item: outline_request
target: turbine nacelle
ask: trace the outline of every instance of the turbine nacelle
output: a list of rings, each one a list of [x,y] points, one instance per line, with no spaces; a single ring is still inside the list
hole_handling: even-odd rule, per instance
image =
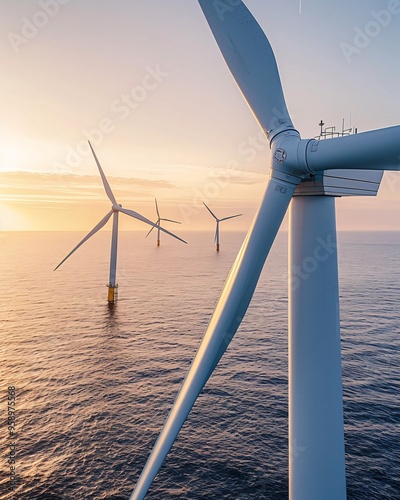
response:
[[[371,182],[369,171],[400,170],[400,125],[387,128],[369,131],[347,136],[338,137],[326,140],[314,139],[300,139],[298,132],[293,130],[280,133],[271,142],[272,155],[271,174],[274,178],[288,181],[296,184],[316,174],[331,170],[342,170],[341,179],[349,181],[350,177],[347,172],[351,170],[360,171],[351,178],[362,183],[365,176],[367,182]],[[366,194],[362,191],[356,194]],[[371,194],[376,194],[376,191],[371,191]]]

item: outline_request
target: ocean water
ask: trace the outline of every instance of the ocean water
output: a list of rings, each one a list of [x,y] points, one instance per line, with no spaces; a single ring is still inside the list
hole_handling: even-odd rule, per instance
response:
[[[153,239],[144,239],[145,232],[121,232],[118,264],[119,300],[112,308],[106,303],[110,234],[103,231],[90,240],[56,272],[51,271],[82,237],[82,233],[0,233],[1,316],[0,369],[1,412],[0,445],[1,460],[0,493],[1,499],[127,499],[162,426],[199,343],[228,272],[245,234],[223,232],[220,255],[213,250],[213,233],[187,233],[188,247],[166,237],[158,249]],[[223,359],[198,400],[147,497],[154,500],[179,499],[288,499],[287,280],[287,234],[279,233],[247,315]],[[400,233],[339,233],[339,253],[347,481],[349,500],[400,499]],[[13,493],[8,493],[10,440],[7,427],[7,386],[16,386],[15,468],[20,482]]]

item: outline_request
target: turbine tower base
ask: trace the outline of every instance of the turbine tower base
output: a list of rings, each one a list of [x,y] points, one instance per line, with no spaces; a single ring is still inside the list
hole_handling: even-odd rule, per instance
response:
[[[217,244],[216,247],[216,251],[219,252],[220,250],[220,244]]]
[[[118,285],[115,286],[107,285],[108,287],[108,301],[109,303],[113,303],[117,300],[118,296]]]
[[[157,242],[157,247],[160,247],[160,239],[158,239]]]

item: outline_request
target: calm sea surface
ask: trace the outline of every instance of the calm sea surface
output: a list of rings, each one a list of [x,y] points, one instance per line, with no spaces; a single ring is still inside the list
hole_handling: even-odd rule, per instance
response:
[[[110,233],[98,233],[56,272],[51,271],[82,237],[83,233],[0,233],[1,316],[0,369],[1,412],[0,445],[1,460],[0,499],[127,499],[155,441],[199,343],[229,269],[244,238],[244,234],[223,232],[220,255],[213,250],[213,233],[187,233],[188,246],[164,237],[159,249],[152,238],[144,239],[145,232],[121,232],[118,264],[119,302],[110,308],[106,302]],[[148,499],[288,499],[287,276],[287,235],[279,234],[246,317],[222,361],[203,392],[150,491]],[[339,251],[348,499],[400,499],[400,233],[340,233]],[[7,426],[7,387],[16,386],[16,470],[21,482],[13,494],[8,494],[10,441]]]

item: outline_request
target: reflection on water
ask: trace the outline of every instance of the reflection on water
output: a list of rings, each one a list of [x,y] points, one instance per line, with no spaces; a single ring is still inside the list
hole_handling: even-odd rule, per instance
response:
[[[50,498],[127,499],[147,458],[200,341],[230,267],[245,235],[226,232],[220,256],[213,250],[213,234],[187,234],[188,246],[166,239],[162,248],[156,248],[139,233],[121,233],[118,269],[119,301],[108,305],[105,283],[108,273],[108,233],[99,233],[54,274],[52,270],[66,250],[82,235],[70,233],[3,233],[0,239],[2,255],[0,271],[2,275],[0,368],[4,399],[8,384],[17,386],[17,470],[22,482],[15,496],[7,494],[8,469],[5,462],[8,443],[6,425],[0,436],[3,463],[0,480],[1,498],[29,500]],[[283,499],[288,497],[287,396],[287,334],[286,235],[279,236],[256,292],[252,305],[232,344],[199,399],[150,492],[149,499]],[[400,234],[344,233],[339,236],[347,467],[349,499],[398,499],[400,470],[399,405],[399,309],[400,271],[398,265]]]

